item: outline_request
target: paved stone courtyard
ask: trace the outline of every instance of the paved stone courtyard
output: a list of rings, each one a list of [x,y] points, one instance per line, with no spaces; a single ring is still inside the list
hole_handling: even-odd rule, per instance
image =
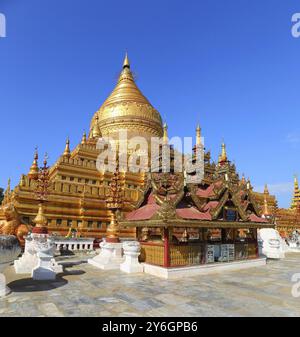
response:
[[[61,260],[65,267],[65,272],[57,277],[57,281],[49,282],[34,281],[28,277],[15,274],[12,266],[5,270],[9,286],[13,291],[8,297],[0,299],[0,316],[152,316],[156,317],[173,316],[300,316],[300,298],[291,297],[291,289],[293,284],[290,280],[293,274],[300,272],[300,254],[289,254],[285,260],[279,261],[268,261],[267,266],[234,272],[224,272],[220,274],[192,277],[179,280],[164,280],[144,274],[130,275],[116,271],[105,271],[99,270],[87,264],[85,259],[77,257]]]

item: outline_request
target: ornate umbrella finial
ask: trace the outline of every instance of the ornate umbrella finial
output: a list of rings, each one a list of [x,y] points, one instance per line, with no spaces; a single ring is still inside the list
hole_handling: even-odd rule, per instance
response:
[[[82,146],[84,144],[86,144],[86,132],[84,131],[81,142]]]
[[[36,147],[35,149],[34,158],[33,162],[30,168],[30,170],[28,174],[30,180],[31,179],[36,180],[38,177],[39,168],[38,165],[38,148]]]
[[[70,143],[69,136],[66,141],[65,149],[63,155],[64,157],[69,158],[70,158],[71,153],[70,150]]]

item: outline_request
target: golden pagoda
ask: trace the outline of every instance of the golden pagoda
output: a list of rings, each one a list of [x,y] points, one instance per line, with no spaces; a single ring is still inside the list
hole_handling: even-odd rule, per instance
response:
[[[93,136],[94,129],[98,125],[102,136],[109,136],[118,139],[118,131],[126,129],[129,137],[138,135],[147,139],[154,136],[161,137],[163,132],[162,127],[162,120],[159,112],[155,109],[141,92],[135,82],[133,73],[131,71],[130,65],[127,52],[123,63],[123,67],[116,86],[112,92],[100,108],[95,114],[92,120],[90,128],[90,137]]]
[[[49,193],[47,199],[47,207],[42,211],[48,222],[48,230],[65,236],[71,228],[80,229],[82,235],[93,237],[102,237],[106,232],[106,227],[111,223],[111,212],[106,205],[106,198],[110,189],[110,182],[113,176],[112,172],[99,172],[96,167],[96,161],[100,151],[96,146],[98,139],[103,136],[118,137],[118,131],[127,129],[128,137],[137,136],[144,136],[147,140],[154,136],[163,136],[163,130],[162,120],[159,113],[142,93],[136,85],[127,54],[126,54],[118,81],[112,92],[92,118],[88,138],[85,132],[75,148],[70,149],[70,138],[67,139],[63,153],[49,170]],[[16,223],[32,225],[40,207],[35,195],[36,180],[38,173],[38,154],[36,149],[32,166],[27,174],[22,175],[20,182],[13,190],[6,193],[7,197],[0,208],[0,222],[6,219],[4,210],[9,202],[14,210],[14,216],[18,218]],[[125,172],[123,177],[124,181],[124,203],[123,208],[125,212],[133,209],[143,193],[143,187],[145,183],[145,174]],[[135,231],[130,229],[121,231],[120,235],[127,237],[135,236]]]

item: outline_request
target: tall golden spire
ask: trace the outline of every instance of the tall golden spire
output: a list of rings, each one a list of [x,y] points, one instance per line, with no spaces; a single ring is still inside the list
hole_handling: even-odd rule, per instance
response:
[[[11,180],[9,177],[7,185],[7,190],[10,194],[11,190]]]
[[[70,143],[69,136],[66,141],[65,149],[63,155],[65,157],[69,158],[71,156],[70,147]]]
[[[292,201],[291,209],[297,209],[297,208],[300,204],[300,193],[298,179],[297,175],[295,175],[294,178],[294,193]]]
[[[267,197],[265,193],[264,197],[264,201],[263,214],[264,217],[270,216],[270,213],[268,208]]]
[[[222,148],[221,155],[219,157],[219,163],[222,163],[227,162],[227,159],[226,146],[224,142],[222,144]]]
[[[84,144],[86,144],[86,132],[84,131],[81,141],[82,146]]]
[[[201,145],[201,129],[199,124],[198,123],[196,130],[196,145],[199,146]]]
[[[163,143],[166,144],[168,143],[168,128],[167,123],[164,123],[163,128]]]
[[[268,186],[266,183],[264,189],[264,194],[269,194]]]
[[[37,147],[35,150],[34,159],[29,171],[28,175],[30,179],[37,179],[39,170],[38,163],[38,152]]]

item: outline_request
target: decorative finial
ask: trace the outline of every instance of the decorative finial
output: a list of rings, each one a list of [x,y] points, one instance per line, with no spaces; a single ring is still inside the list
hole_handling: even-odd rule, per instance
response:
[[[86,132],[84,131],[81,142],[81,144],[86,144]]]
[[[242,184],[246,184],[246,181],[244,173],[242,175],[242,179],[241,180]]]
[[[222,148],[221,155],[219,157],[219,163],[222,163],[227,162],[227,159],[226,146],[223,140],[222,144]]]
[[[25,176],[26,175],[22,174],[20,179],[20,183],[19,183],[21,187],[24,187],[26,183],[25,180]]]
[[[224,142],[222,144],[222,158],[225,162],[227,159],[226,146]]]
[[[69,158],[71,154],[70,149],[70,143],[69,136],[66,141],[66,144],[65,149],[63,155],[65,157]]]
[[[44,156],[44,162],[43,160],[44,168],[46,168],[47,167],[47,163],[49,158],[48,155],[47,151]]]
[[[163,126],[163,143],[166,144],[168,143],[168,134],[167,130],[168,132],[168,127],[166,121]]]
[[[298,182],[298,178],[296,174],[294,176],[294,187],[297,188],[299,187]]]
[[[127,52],[126,51],[125,56],[123,64],[123,69],[126,68],[130,68],[130,64]]]
[[[199,146],[201,145],[201,129],[199,124],[198,123],[196,130],[196,145]]]
[[[8,178],[7,189],[8,192],[12,191],[11,190],[11,178]]]
[[[35,149],[34,158],[33,162],[30,168],[28,175],[30,179],[37,179],[39,170],[38,165],[38,151],[37,146]]]
[[[264,189],[264,194],[269,194],[268,186],[269,185],[265,184]]]
[[[95,120],[96,120],[94,125],[93,127],[92,134],[92,138],[97,138],[101,137],[101,132],[99,126],[99,118],[97,114]]]
[[[247,189],[250,190],[251,189],[251,185],[250,178],[248,178],[247,183]]]

